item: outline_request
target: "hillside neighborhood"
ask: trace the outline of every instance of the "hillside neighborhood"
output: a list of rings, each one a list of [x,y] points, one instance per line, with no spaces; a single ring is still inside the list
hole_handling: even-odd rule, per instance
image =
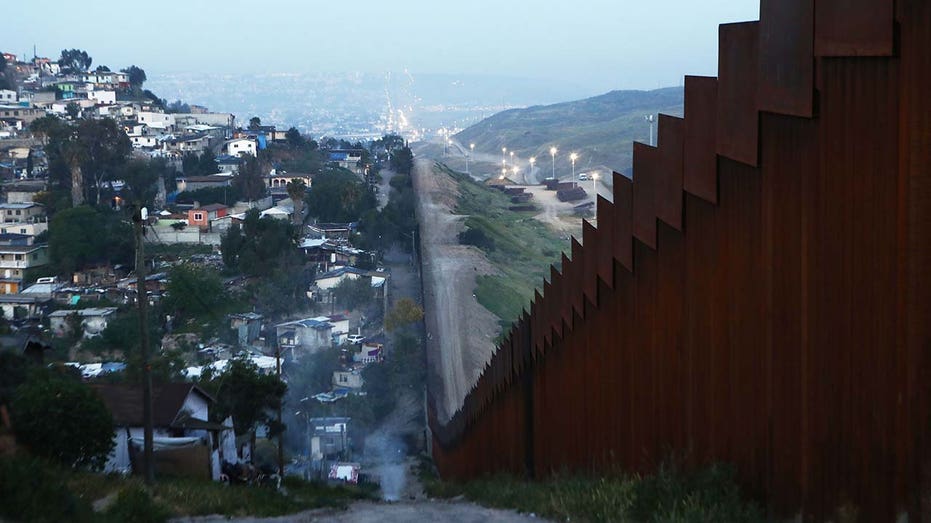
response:
[[[418,291],[408,283],[397,290],[392,282],[396,270],[408,273],[410,241],[401,235],[413,218],[413,209],[396,198],[410,187],[410,151],[399,136],[364,143],[322,138],[319,142],[293,128],[284,130],[247,118],[177,101],[169,103],[144,88],[145,72],[135,65],[116,72],[93,64],[86,52],[72,49],[55,59],[3,53],[0,71],[0,371],[15,379],[0,392],[0,455],[29,444],[20,400],[30,368],[51,370],[46,387],[63,379],[79,378],[107,410],[111,436],[97,465],[105,472],[140,474],[144,465],[141,371],[151,372],[156,473],[231,481],[279,476],[285,470],[304,477],[358,482],[365,438],[392,411],[397,380],[418,375],[405,354],[420,354]],[[146,302],[150,360],[141,361],[140,299]],[[142,244],[133,246],[133,220],[141,222]],[[144,259],[144,282],[134,259]]]

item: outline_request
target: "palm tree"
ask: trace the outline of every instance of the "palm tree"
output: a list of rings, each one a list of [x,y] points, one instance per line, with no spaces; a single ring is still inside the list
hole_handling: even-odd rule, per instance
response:
[[[302,225],[303,219],[303,210],[304,198],[306,194],[306,185],[304,181],[300,179],[293,179],[287,183],[286,188],[287,193],[292,202],[294,210],[292,217],[294,224],[298,226]]]

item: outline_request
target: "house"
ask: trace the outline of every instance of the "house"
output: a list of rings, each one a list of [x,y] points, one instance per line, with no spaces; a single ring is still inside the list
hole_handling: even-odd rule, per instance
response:
[[[352,356],[353,362],[365,364],[382,362],[384,359],[383,344],[371,342],[363,342],[358,352],[354,352]]]
[[[0,203],[0,225],[7,224],[14,224],[46,222],[46,214],[44,206],[40,204],[32,202],[22,202],[20,203]]]
[[[333,372],[332,381],[333,388],[347,388],[355,390],[361,389],[364,385],[364,381],[360,371],[356,369],[352,369],[348,370],[337,370]]]
[[[174,114],[166,113],[140,111],[137,114],[137,123],[145,124],[151,129],[156,129],[161,131],[170,132],[175,128],[176,123]]]
[[[223,146],[224,153],[233,156],[241,156],[245,154],[256,156],[257,149],[257,145],[254,140],[243,138],[237,138],[239,139],[228,140]]]
[[[230,328],[237,332],[237,338],[240,345],[246,345],[258,339],[260,335],[263,315],[252,312],[246,313],[230,314]]]
[[[12,90],[0,89],[0,104],[16,104],[18,101],[18,96],[16,91]]]
[[[228,207],[221,204],[211,204],[209,205],[196,207],[188,211],[188,224],[191,226],[196,226],[204,230],[210,229],[210,222],[227,215]]]
[[[233,175],[238,174],[242,161],[241,157],[229,155],[221,155],[216,157],[215,161],[216,161],[218,168],[220,172]]]
[[[57,310],[48,315],[50,325],[50,329],[55,337],[63,337],[70,334],[71,326],[69,319],[72,315],[77,315],[80,321],[83,330],[82,337],[89,338],[99,335],[107,326],[110,319],[117,312],[117,307],[101,307],[99,308],[90,308],[75,310]]]
[[[328,160],[337,164],[338,166],[356,173],[361,174],[364,170],[358,165],[362,158],[363,153],[363,149],[333,149],[328,151]]]
[[[233,435],[231,417],[223,424],[209,422],[209,413],[216,400],[197,385],[188,383],[153,384],[152,391],[152,416],[155,445],[155,465],[160,473],[218,479],[222,461],[239,462],[235,445],[227,445]],[[102,384],[91,386],[102,400],[114,420],[114,447],[104,468],[104,472],[125,474],[140,467],[144,436],[143,391],[139,385],[121,385]]]
[[[51,302],[51,297],[21,294],[0,294],[0,310],[5,319],[10,320],[25,318],[39,318]]]
[[[311,354],[332,346],[344,343],[349,331],[349,319],[339,315],[332,315],[301,319],[276,325],[276,337],[278,345],[283,353],[290,352],[294,360],[305,354]]]
[[[17,293],[21,290],[23,279],[27,270],[46,265],[48,261],[48,245],[44,243],[34,244],[34,236],[6,233],[8,234],[0,234],[0,294],[6,294]]]
[[[47,183],[43,180],[28,181],[22,181],[2,186],[6,196],[7,203],[16,203],[33,202],[35,195],[45,190]]]
[[[344,417],[322,417],[318,418],[309,418],[308,423],[308,431],[310,435],[310,458],[315,461],[337,458],[349,448],[351,440],[349,436],[349,423],[352,418]]]
[[[284,193],[289,182],[296,181],[303,181],[308,191],[311,188],[314,175],[307,173],[291,173],[283,171],[279,172],[274,171],[265,177],[266,185],[271,192]]]
[[[339,285],[345,279],[354,280],[360,277],[368,276],[370,272],[350,266],[338,268],[317,276],[314,283],[319,290],[330,290]]]
[[[218,188],[231,186],[232,176],[220,174],[222,175],[195,176],[181,177],[176,180],[176,189],[178,192],[193,191],[208,188]]]

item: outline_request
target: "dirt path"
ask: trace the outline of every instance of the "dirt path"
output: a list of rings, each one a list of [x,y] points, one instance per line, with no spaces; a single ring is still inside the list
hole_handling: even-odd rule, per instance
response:
[[[525,515],[512,511],[488,508],[462,501],[433,501],[424,501],[389,503],[365,502],[354,503],[347,511],[325,510],[314,510],[273,518],[229,518],[217,515],[193,518],[179,518],[170,521],[177,523],[216,523],[225,522],[248,523],[306,523],[310,522],[333,523],[406,523],[426,521],[433,522],[474,523],[494,522],[509,523],[520,523],[546,521],[531,515]]]
[[[417,215],[421,228],[421,244],[427,336],[427,349],[430,386],[437,401],[437,414],[441,421],[449,419],[460,406],[468,391],[493,353],[494,341],[499,329],[496,317],[477,302],[474,295],[477,275],[493,274],[494,270],[477,248],[458,245],[457,236],[462,229],[463,216],[452,215],[457,199],[456,184],[449,176],[434,172],[432,160],[418,159],[415,164],[413,182],[417,197]]]

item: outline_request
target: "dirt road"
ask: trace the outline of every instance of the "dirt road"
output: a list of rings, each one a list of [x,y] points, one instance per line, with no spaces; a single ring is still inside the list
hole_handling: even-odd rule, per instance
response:
[[[480,251],[474,247],[458,245],[457,235],[463,228],[463,216],[452,215],[457,199],[456,184],[449,176],[433,171],[433,161],[419,158],[414,165],[413,181],[417,197],[417,217],[421,227],[421,245],[427,337],[427,349],[430,386],[437,401],[437,414],[441,421],[447,421],[461,405],[470,388],[493,353],[494,341],[499,329],[496,317],[477,302],[474,295],[477,275],[493,274],[494,270]]]

